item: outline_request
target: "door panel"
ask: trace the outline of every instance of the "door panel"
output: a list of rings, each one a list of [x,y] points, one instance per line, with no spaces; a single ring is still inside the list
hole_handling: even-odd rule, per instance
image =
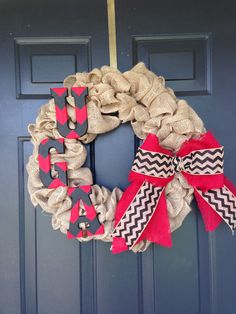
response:
[[[211,33],[195,33],[191,34],[173,34],[154,36],[137,36],[133,37],[133,61],[135,64],[140,61],[144,62],[154,72],[165,77],[168,86],[174,90],[177,96],[198,95],[208,95],[211,91]]]
[[[211,130],[225,147],[225,173],[232,181],[236,182],[236,173],[233,161],[233,154],[236,150],[234,136],[236,129],[234,121],[236,113],[233,101],[235,97],[235,89],[233,85],[236,67],[236,62],[231,53],[235,50],[235,3],[231,1],[197,1],[148,1],[144,2],[132,0],[128,2],[122,1],[117,2],[118,52],[118,62],[121,70],[125,70],[137,62],[142,60],[156,74],[165,76],[167,85],[175,90],[178,97],[184,97],[198,113],[203,120],[207,129]],[[187,218],[181,228],[173,234],[174,246],[170,251],[154,245],[152,260],[154,271],[154,295],[155,305],[153,313],[234,313],[232,297],[235,274],[232,269],[235,264],[236,253],[234,251],[235,241],[227,227],[222,224],[217,231],[211,234],[206,234],[197,207],[193,204],[193,211]]]
[[[15,38],[15,52],[16,72],[17,94],[17,98],[26,99],[40,99],[50,98],[50,87],[60,87],[66,75],[80,71],[88,71],[91,67],[91,39],[88,35],[83,37],[57,37],[48,38],[50,37]]]
[[[40,106],[48,101],[50,87],[61,86],[64,77],[77,71],[86,71],[109,63],[106,1],[56,1],[21,1],[11,0],[0,2],[1,99],[0,130],[1,156],[0,171],[2,180],[0,192],[1,207],[0,234],[0,314],[44,314],[49,313],[112,314],[167,314],[171,313],[212,314],[234,313],[233,284],[236,278],[234,267],[236,262],[235,241],[227,227],[222,224],[215,233],[206,234],[198,209],[193,202],[193,211],[184,222],[183,226],[173,234],[173,249],[152,246],[143,254],[125,253],[113,256],[110,251],[110,243],[96,242],[80,243],[75,240],[68,241],[63,234],[52,230],[50,217],[38,208],[34,209],[29,200],[25,167],[32,148],[26,126],[35,120]],[[177,95],[186,99],[225,147],[225,174],[236,183],[234,160],[236,145],[233,135],[236,131],[234,99],[235,95],[234,81],[235,69],[235,2],[228,0],[223,2],[217,1],[153,1],[121,0],[116,2],[118,65],[121,72],[130,69],[137,61],[144,61],[151,70],[166,77],[166,84],[175,90]],[[93,170],[95,183],[106,186],[111,189],[117,186],[123,189],[128,185],[127,177],[138,143],[129,125],[123,125],[116,130],[98,137],[94,143],[87,145],[88,156],[86,164]]]
[[[26,186],[27,178],[25,168],[29,155],[33,152],[27,130],[27,125],[35,120],[40,106],[45,103],[49,97],[49,87],[60,86],[64,77],[77,71],[89,71],[93,65],[98,67],[108,63],[108,45],[106,17],[106,1],[95,2],[90,0],[86,1],[37,1],[33,2],[26,0],[20,1],[0,1],[0,47],[1,57],[0,61],[1,69],[0,89],[2,94],[1,101],[0,129],[1,157],[0,170],[2,182],[0,192],[2,218],[0,232],[0,313],[6,314],[27,313],[94,313],[93,307],[95,303],[91,301],[96,289],[94,285],[95,270],[95,260],[91,258],[93,253],[93,243],[82,246],[76,241],[69,241],[59,232],[53,232],[50,221],[50,217],[42,213],[40,208],[34,209],[30,202]]]

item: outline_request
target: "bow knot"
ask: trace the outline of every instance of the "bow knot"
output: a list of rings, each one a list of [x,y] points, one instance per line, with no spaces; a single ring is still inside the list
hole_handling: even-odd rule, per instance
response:
[[[184,163],[182,158],[178,156],[175,156],[173,159],[172,163],[173,165],[173,169],[175,173],[180,172],[184,170]]]

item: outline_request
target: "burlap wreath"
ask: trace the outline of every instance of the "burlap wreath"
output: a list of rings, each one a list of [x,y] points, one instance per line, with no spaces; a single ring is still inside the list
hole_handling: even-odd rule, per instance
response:
[[[185,100],[177,99],[174,93],[170,88],[166,87],[164,78],[156,75],[147,69],[143,63],[139,63],[129,71],[122,73],[112,67],[104,66],[100,69],[95,69],[88,73],[78,73],[68,76],[64,81],[64,86],[69,89],[74,86],[87,86],[89,93],[87,100],[88,120],[88,133],[78,140],[70,139],[65,139],[65,154],[53,155],[51,159],[53,165],[57,161],[65,161],[68,165],[68,174],[69,186],[93,184],[92,173],[89,168],[83,167],[87,153],[84,145],[94,140],[98,134],[108,132],[116,128],[122,123],[130,122],[137,138],[144,139],[148,133],[155,133],[158,137],[162,146],[173,151],[177,151],[183,142],[192,137],[196,137],[205,132],[203,123],[194,110],[189,106]],[[34,147],[33,153],[30,157],[27,166],[28,176],[28,188],[33,206],[39,205],[45,212],[52,214],[52,229],[60,229],[61,233],[66,233],[69,226],[71,200],[67,193],[67,187],[59,187],[55,189],[49,189],[44,187],[39,177],[38,154],[38,147],[42,139],[46,137],[56,139],[61,137],[57,130],[54,100],[52,99],[41,108],[35,124],[30,124],[28,128]],[[165,189],[171,232],[180,227],[185,218],[190,211],[190,203],[193,197],[193,190],[184,179],[182,175],[177,174]],[[105,241],[112,241],[112,235],[114,215],[117,203],[121,197],[122,191],[117,187],[110,191],[104,186],[93,185],[91,199],[97,212],[100,213],[99,218],[100,222],[104,224],[105,234],[97,236],[77,239],[81,241],[88,241],[93,238]],[[68,111],[71,120],[69,127],[73,128],[75,116],[73,97],[69,96],[67,100],[69,104]],[[134,247],[134,251],[144,251],[149,245],[149,241],[143,241]]]

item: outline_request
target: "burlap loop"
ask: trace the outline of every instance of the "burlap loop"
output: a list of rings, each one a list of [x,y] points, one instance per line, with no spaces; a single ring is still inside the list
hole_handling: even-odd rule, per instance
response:
[[[115,91],[109,84],[105,84],[101,83],[91,88],[90,93],[91,100],[92,100],[99,106],[102,113],[109,113],[118,111],[119,107],[119,102],[115,97]]]
[[[183,142],[189,138],[198,136],[205,131],[202,121],[186,101],[177,99],[173,91],[165,86],[164,78],[156,75],[147,69],[143,63],[139,63],[132,69],[124,73],[105,65],[100,69],[95,69],[88,73],[78,73],[67,77],[63,85],[69,89],[68,104],[68,112],[70,119],[69,127],[74,128],[75,119],[74,100],[70,92],[72,86],[87,86],[89,91],[87,99],[88,123],[88,132],[78,140],[65,140],[65,153],[59,156],[52,154],[51,160],[53,165],[56,161],[66,161],[68,165],[68,177],[70,186],[76,186],[93,183],[90,169],[82,167],[86,158],[86,150],[83,144],[93,141],[97,135],[110,131],[116,128],[122,123],[130,122],[135,134],[141,139],[145,139],[148,133],[153,133],[157,135],[162,146],[175,152],[179,149]],[[45,212],[52,214],[52,225],[54,229],[59,229],[65,234],[69,226],[71,201],[66,192],[66,188],[61,187],[54,190],[43,187],[39,175],[37,156],[38,146],[44,137],[57,138],[61,137],[57,130],[54,101],[50,100],[46,105],[42,106],[35,124],[28,125],[34,147],[33,154],[30,158],[27,167],[29,175],[28,188],[34,206],[40,205]],[[166,188],[166,194],[171,230],[173,231],[180,227],[183,221],[190,210],[190,203],[192,199],[193,191],[180,174]],[[104,187],[93,185],[91,198],[96,210],[99,214],[99,220],[105,225],[105,234],[94,238],[110,242],[115,209],[122,193],[117,187],[111,192]],[[143,241],[134,247],[134,251],[144,251],[149,245],[149,241]],[[82,241],[89,241],[91,237],[78,239]]]
[[[92,101],[91,100],[88,104],[88,118],[89,122],[88,129],[88,133],[99,134],[105,133],[110,131],[119,126],[120,122],[120,120],[116,117],[115,116],[103,115],[101,113],[98,106]]]

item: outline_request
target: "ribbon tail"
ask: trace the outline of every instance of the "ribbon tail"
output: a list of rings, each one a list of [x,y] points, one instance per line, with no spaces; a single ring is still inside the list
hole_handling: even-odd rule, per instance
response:
[[[116,219],[117,223],[113,232],[113,236],[112,253],[119,253],[125,250],[131,250],[135,244],[145,239],[155,243],[167,246],[171,246],[171,236],[164,192],[164,187],[158,187],[146,181],[142,183],[133,182],[125,191],[117,207],[117,212],[120,219]],[[120,214],[123,210],[123,215]]]
[[[219,188],[220,189],[215,189],[204,191],[200,189],[195,189],[195,196],[199,206],[207,231],[214,231],[223,220],[229,227],[233,232],[236,227],[236,189],[229,180],[225,178],[223,187]]]

